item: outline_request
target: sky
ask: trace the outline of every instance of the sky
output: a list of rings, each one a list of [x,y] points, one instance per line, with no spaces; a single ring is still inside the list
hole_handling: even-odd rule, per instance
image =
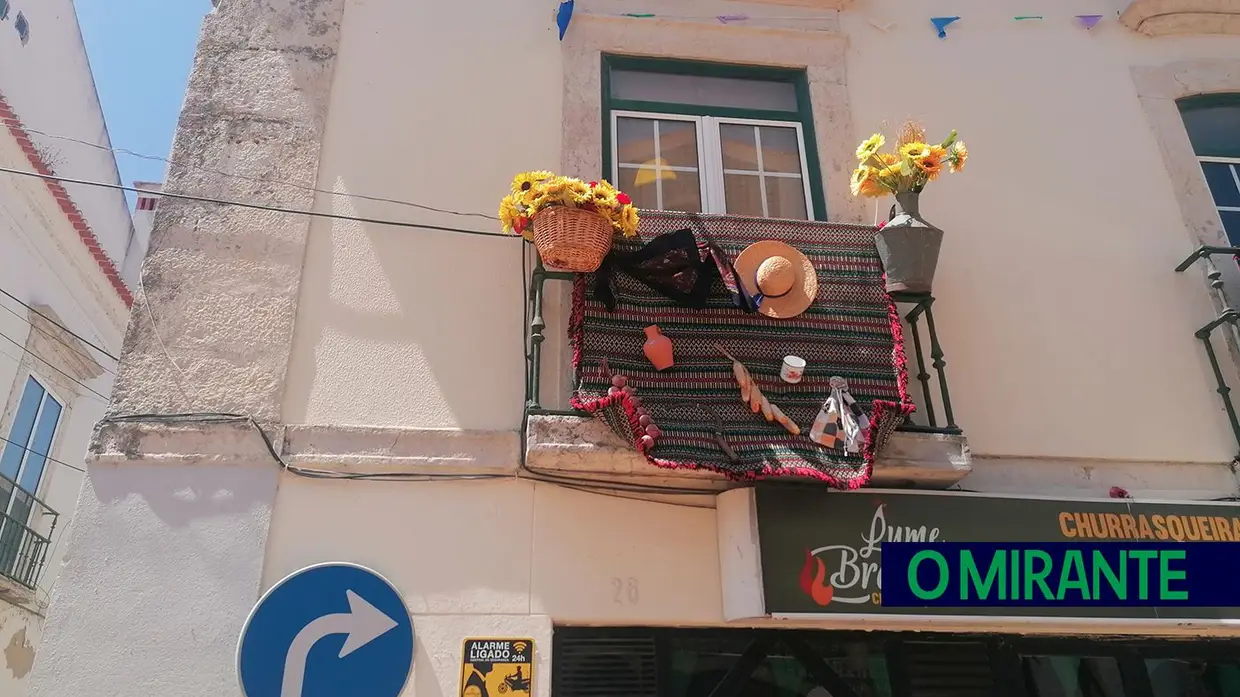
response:
[[[202,18],[211,10],[210,0],[74,0],[79,21],[113,148],[168,158],[195,52]],[[162,181],[167,163],[118,153],[117,159],[123,183],[128,185],[135,181]],[[128,197],[132,206],[134,198],[132,192]]]

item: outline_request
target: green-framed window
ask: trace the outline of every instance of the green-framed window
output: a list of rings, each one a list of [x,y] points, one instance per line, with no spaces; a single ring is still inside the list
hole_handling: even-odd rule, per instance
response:
[[[604,176],[630,195],[639,208],[801,219],[826,219],[820,164],[818,160],[806,74],[802,70],[606,55],[602,59]]]
[[[1224,229],[1231,244],[1240,246],[1240,93],[1220,93],[1194,96],[1180,99],[1177,103],[1191,143],[1201,167]]]

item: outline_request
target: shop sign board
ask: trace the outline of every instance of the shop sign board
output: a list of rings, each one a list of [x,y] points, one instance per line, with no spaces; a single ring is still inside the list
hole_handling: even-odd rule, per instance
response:
[[[769,615],[887,615],[1128,619],[1133,620],[1240,620],[1240,608],[1212,607],[1073,607],[1050,605],[1031,607],[889,607],[882,605],[882,542],[1032,543],[1065,542],[1213,542],[1232,546],[1240,555],[1240,505],[1224,502],[1147,502],[1125,499],[1114,500],[1012,497],[954,492],[827,492],[817,488],[775,485],[758,487],[755,493],[764,605]]]

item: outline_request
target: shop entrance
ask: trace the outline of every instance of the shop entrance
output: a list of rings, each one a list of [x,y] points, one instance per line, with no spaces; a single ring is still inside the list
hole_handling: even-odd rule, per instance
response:
[[[556,627],[552,661],[552,697],[1240,697],[1240,641],[1157,641],[1090,638],[1036,638],[1013,635],[960,636],[929,633],[840,632],[787,630],[611,628]]]

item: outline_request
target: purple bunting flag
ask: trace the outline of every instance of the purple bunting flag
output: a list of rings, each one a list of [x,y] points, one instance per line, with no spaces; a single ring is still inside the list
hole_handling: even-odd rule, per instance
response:
[[[1077,15],[1076,18],[1086,30],[1090,30],[1102,19],[1102,15]]]

